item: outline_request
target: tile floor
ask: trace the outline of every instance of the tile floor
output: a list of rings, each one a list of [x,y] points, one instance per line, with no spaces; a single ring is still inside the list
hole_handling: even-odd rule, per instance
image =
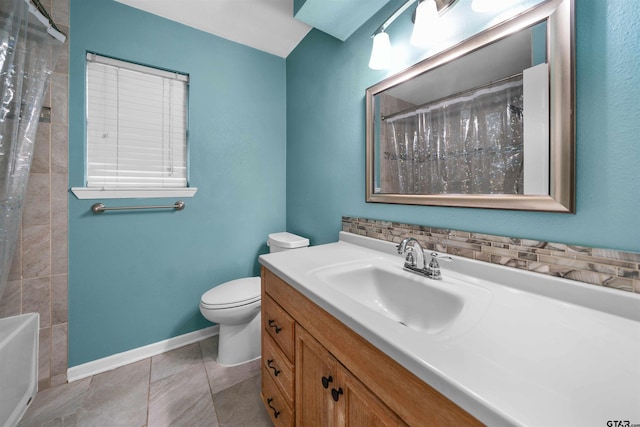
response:
[[[273,426],[260,398],[260,359],[235,367],[222,367],[215,362],[217,351],[217,336],[169,352],[81,380],[51,388],[37,394],[18,426],[53,427],[84,426],[109,427],[121,426],[132,427],[156,427],[167,426],[247,427]]]

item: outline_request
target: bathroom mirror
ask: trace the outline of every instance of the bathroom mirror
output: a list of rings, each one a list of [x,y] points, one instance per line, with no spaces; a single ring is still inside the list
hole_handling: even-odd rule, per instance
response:
[[[367,89],[366,94],[366,202],[372,202],[560,212],[574,213],[575,148],[573,0],[549,0],[507,21],[489,29],[437,55],[427,59]]]

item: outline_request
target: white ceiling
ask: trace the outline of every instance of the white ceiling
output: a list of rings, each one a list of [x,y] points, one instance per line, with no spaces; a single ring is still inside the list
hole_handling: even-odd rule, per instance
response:
[[[293,17],[293,0],[116,0],[116,1],[215,35],[248,46],[285,58],[309,32],[311,27]]]

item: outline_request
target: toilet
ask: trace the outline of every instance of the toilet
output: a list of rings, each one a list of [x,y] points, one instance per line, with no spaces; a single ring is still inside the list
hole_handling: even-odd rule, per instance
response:
[[[222,365],[229,366],[238,365],[260,357],[261,353],[260,344],[261,320],[260,312],[261,308],[261,277],[249,277],[233,280],[219,285],[202,294],[200,305],[200,311],[206,319],[219,325],[218,357],[217,362]],[[269,234],[267,243],[271,253],[280,252],[309,246],[309,239],[287,232]]]

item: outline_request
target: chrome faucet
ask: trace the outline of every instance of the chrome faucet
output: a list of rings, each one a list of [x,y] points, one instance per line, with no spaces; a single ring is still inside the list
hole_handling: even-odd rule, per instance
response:
[[[404,269],[420,274],[434,280],[441,280],[442,276],[438,260],[438,255],[435,251],[431,253],[431,259],[427,266],[426,262],[425,262],[423,249],[418,241],[413,238],[405,238],[397,246],[397,252],[405,257]],[[442,259],[446,259],[451,260],[451,257],[443,257]]]

